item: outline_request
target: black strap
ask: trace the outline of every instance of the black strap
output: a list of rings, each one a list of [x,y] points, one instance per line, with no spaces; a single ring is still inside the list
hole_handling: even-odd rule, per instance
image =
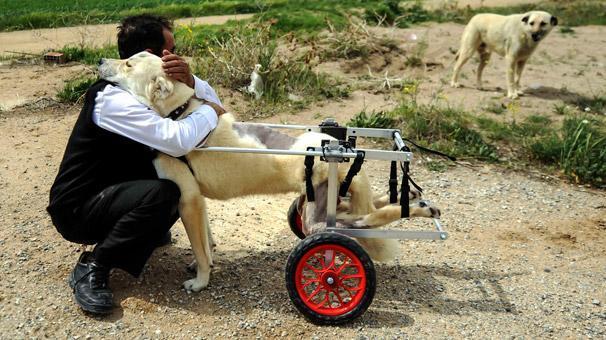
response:
[[[305,157],[305,176],[306,190],[307,202],[315,202],[315,194],[312,181],[313,170],[314,160],[314,156],[309,155]],[[306,150],[313,151],[315,148],[311,147]]]
[[[402,140],[408,142],[413,145],[417,148],[421,150],[426,152],[431,153],[447,158],[452,161],[456,161],[456,158],[454,157],[441,152],[424,147],[417,144],[411,140],[406,138],[402,138]]]
[[[339,196],[342,197],[346,196],[348,190],[354,177],[358,174],[361,169],[362,165],[364,161],[365,153],[362,151],[357,151],[357,155],[348,172],[345,178],[340,187],[339,192]]]
[[[183,162],[187,165],[189,169],[192,174],[195,174],[194,171],[189,162],[185,156],[181,156],[176,158]]]
[[[390,174],[389,184],[390,204],[393,204],[397,202],[397,194],[398,196],[397,187],[398,183],[397,176],[397,161],[392,161],[391,163]],[[397,150],[397,146],[395,145],[394,144],[393,150]]]
[[[410,187],[409,182],[410,178],[408,173],[409,169],[409,162],[403,162],[402,167],[403,172],[401,186],[400,190],[401,198],[400,196],[401,214],[401,218],[407,218],[410,216],[409,205],[409,197]]]

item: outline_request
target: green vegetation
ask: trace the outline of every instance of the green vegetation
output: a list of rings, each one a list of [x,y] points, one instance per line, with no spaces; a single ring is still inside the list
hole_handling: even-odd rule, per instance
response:
[[[407,27],[412,24],[430,21],[444,22],[449,21],[464,23],[477,13],[490,12],[506,15],[538,9],[547,11],[559,17],[562,24],[568,27],[583,25],[606,25],[606,4],[602,1],[546,2],[506,7],[454,8],[449,7],[431,11],[425,9],[420,1],[370,0],[337,0],[329,1],[313,0],[299,1],[275,0],[256,1],[236,0],[138,0],[131,1],[111,0],[102,1],[36,0],[0,0],[0,31],[38,28],[72,26],[82,24],[114,23],[126,16],[141,13],[149,13],[163,15],[173,19],[187,17],[249,13],[258,13],[256,19],[276,21],[276,32],[281,33],[292,31],[316,32],[325,29],[326,19],[338,28],[346,25],[346,15],[360,15],[370,23],[393,25]],[[563,27],[562,32],[570,32]]]
[[[89,88],[97,79],[96,77],[86,76],[82,76],[75,79],[69,81],[65,84],[63,89],[57,94],[58,99],[63,102],[74,103],[80,100]]]
[[[100,48],[94,48],[78,46],[66,46],[58,51],[63,53],[66,59],[66,62],[76,61],[92,65],[96,65],[101,58],[119,58],[117,48],[114,44],[114,46],[107,46]]]
[[[368,115],[365,109],[352,118],[347,124],[347,126],[355,127],[372,128],[394,128],[396,121],[395,119],[391,117],[383,111],[375,112],[374,111],[369,114]]]

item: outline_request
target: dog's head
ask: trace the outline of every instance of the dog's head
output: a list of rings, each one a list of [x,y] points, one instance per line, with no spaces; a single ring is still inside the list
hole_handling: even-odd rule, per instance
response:
[[[116,84],[136,97],[139,101],[153,109],[162,116],[166,116],[171,112],[189,100],[193,96],[194,91],[186,85],[167,76],[163,69],[161,58],[150,53],[146,52],[141,52],[126,59],[121,60],[115,59],[101,59],[98,69],[101,78]]]
[[[548,34],[552,29],[552,28],[558,24],[558,19],[554,16],[547,12],[541,11],[532,11],[524,14],[521,20],[525,31],[532,39],[534,42],[538,42]]]

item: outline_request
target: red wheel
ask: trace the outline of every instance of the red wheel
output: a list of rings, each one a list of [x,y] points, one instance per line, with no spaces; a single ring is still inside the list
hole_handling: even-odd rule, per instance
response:
[[[292,301],[301,313],[316,324],[339,324],[353,320],[365,312],[374,297],[376,282],[376,277],[373,263],[359,244],[352,239],[343,235],[334,233],[324,233],[311,236],[299,244],[291,254],[287,263],[286,272],[287,288]]]
[[[288,222],[292,232],[300,239],[305,239],[305,235],[303,232],[303,226],[302,217],[299,211],[300,201],[304,196],[300,196],[294,200],[289,209],[287,214]]]

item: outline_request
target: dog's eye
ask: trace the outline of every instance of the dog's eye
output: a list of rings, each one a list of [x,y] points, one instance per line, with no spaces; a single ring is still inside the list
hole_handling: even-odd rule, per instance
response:
[[[534,25],[534,21],[531,21],[530,24],[532,27]]]
[[[128,62],[130,61],[126,61],[126,65],[127,67],[131,67],[132,65]]]

